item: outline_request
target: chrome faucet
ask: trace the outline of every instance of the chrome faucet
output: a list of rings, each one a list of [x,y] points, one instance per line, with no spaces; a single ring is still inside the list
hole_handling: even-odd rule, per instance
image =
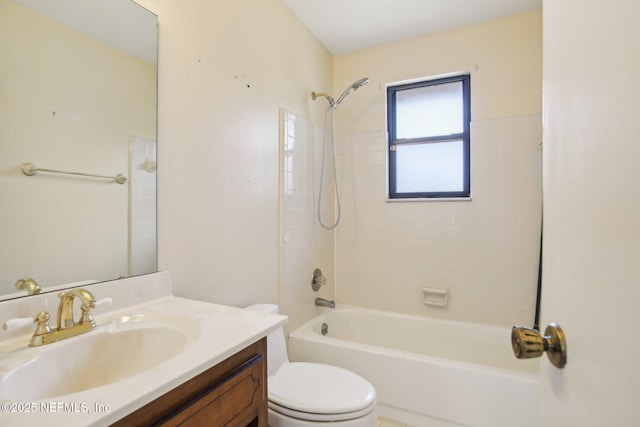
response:
[[[315,300],[315,304],[316,306],[327,307],[333,309],[335,308],[335,300],[332,300],[330,301],[323,298],[316,298]]]

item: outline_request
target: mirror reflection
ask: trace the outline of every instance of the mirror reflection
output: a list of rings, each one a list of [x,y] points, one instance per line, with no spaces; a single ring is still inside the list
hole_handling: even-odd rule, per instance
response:
[[[28,290],[15,288],[26,277],[33,278],[44,292],[70,285],[91,283],[157,271],[156,242],[156,180],[157,18],[132,0],[0,0],[0,128],[0,293],[0,298],[26,295]],[[127,179],[123,184],[107,178],[47,172],[43,169],[103,176],[125,175]],[[20,166],[25,163],[34,164],[40,170],[32,176],[24,175]]]

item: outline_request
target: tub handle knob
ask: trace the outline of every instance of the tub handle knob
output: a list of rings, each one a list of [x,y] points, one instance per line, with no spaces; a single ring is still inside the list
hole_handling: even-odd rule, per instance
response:
[[[311,283],[313,291],[316,292],[319,290],[322,285],[326,284],[327,280],[323,275],[322,271],[318,268],[316,268],[313,273],[312,279]]]
[[[545,351],[551,363],[558,368],[561,369],[565,366],[567,359],[566,342],[564,333],[558,324],[552,323],[546,327],[544,337],[537,330],[514,325],[512,329],[511,340],[514,353],[517,359],[526,359],[540,357]]]

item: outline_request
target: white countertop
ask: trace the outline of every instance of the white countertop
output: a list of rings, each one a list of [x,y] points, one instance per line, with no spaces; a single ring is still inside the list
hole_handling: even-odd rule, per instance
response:
[[[54,398],[17,402],[0,401],[0,426],[17,426],[21,427],[51,425],[70,427],[77,426],[107,426],[139,408],[260,339],[287,322],[287,317],[175,297],[169,294],[147,302],[122,307],[114,304],[113,310],[98,315],[96,308],[95,319],[99,329],[86,334],[98,333],[101,326],[106,329],[117,318],[125,316],[159,318],[186,318],[197,326],[191,335],[189,344],[184,351],[161,363],[135,375],[110,384]],[[27,345],[32,332],[27,329],[25,333],[0,343],[0,382],[2,378],[3,364],[13,363],[21,357],[32,358],[58,343],[32,348]]]

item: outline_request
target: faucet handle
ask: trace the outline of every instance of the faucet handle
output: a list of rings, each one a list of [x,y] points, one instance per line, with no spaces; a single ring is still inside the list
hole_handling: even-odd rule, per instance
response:
[[[82,304],[81,307],[82,314],[80,319],[79,324],[91,323],[91,324],[95,325],[95,322],[91,313],[91,309],[97,308],[101,306],[110,306],[113,302],[112,298],[104,298],[97,301],[93,301]]]
[[[2,328],[4,330],[10,332],[32,324],[36,321],[34,317],[26,317],[22,318],[16,318],[10,319],[3,323]]]
[[[42,311],[36,316],[35,316],[34,320],[37,324],[36,329],[34,333],[34,337],[51,333],[51,329],[48,323],[50,316],[48,312]]]
[[[3,329],[9,331],[15,330],[34,323],[35,321],[37,324],[36,329],[31,340],[30,346],[39,345],[43,342],[44,336],[51,333],[52,331],[48,323],[50,316],[48,312],[40,312],[36,317],[18,318],[10,319],[3,324]]]
[[[103,298],[99,300],[96,301],[94,307],[92,308],[98,308],[101,306],[111,306],[113,302],[112,298],[106,297],[108,298]]]
[[[316,268],[313,273],[312,280],[311,282],[313,291],[316,292],[320,289],[320,287],[326,284],[327,280],[320,269]]]
[[[29,346],[33,347],[38,346],[45,344],[47,337],[51,335],[52,331],[48,323],[50,316],[48,312],[42,311],[36,316],[35,316],[34,320],[37,324],[36,329],[31,339]]]

